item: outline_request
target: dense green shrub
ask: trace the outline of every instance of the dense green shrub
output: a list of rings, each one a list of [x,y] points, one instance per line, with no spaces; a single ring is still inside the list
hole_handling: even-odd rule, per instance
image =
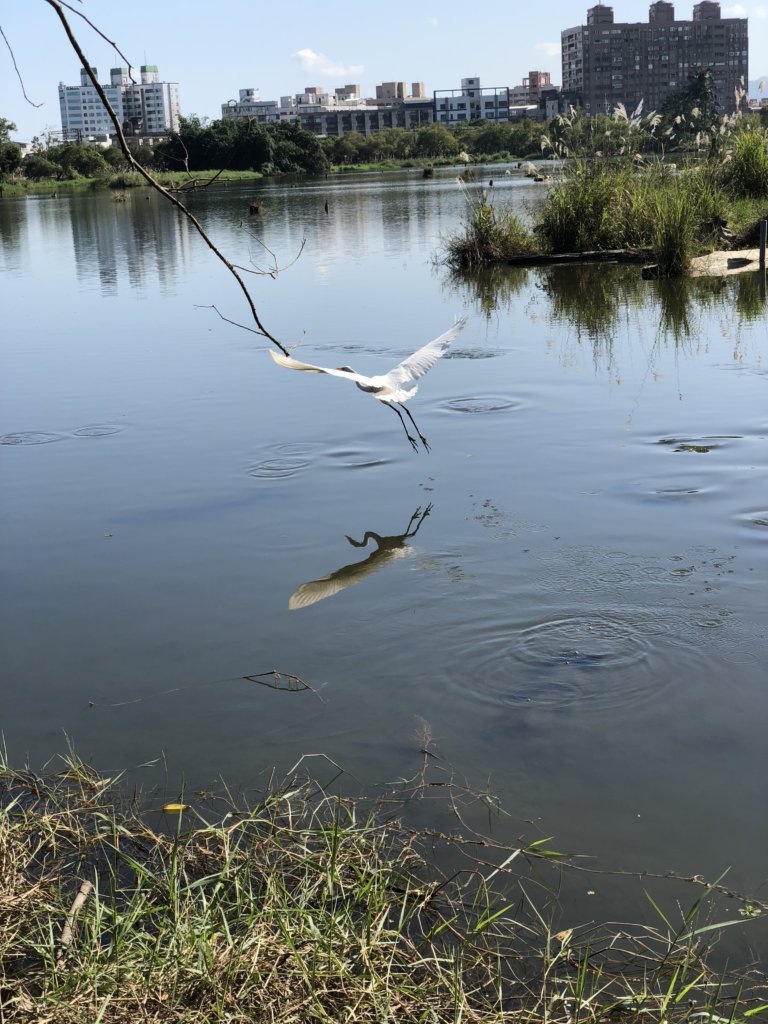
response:
[[[720,179],[724,187],[733,195],[757,198],[768,196],[768,133],[763,127],[752,130],[745,130],[738,133],[735,137],[732,148],[726,155],[720,171]]]
[[[488,263],[501,262],[511,257],[533,253],[535,249],[534,238],[518,216],[509,210],[496,208],[488,201],[487,192],[483,191],[468,200],[468,210],[465,216],[463,232],[450,238],[446,244],[445,263],[454,268],[474,268]]]

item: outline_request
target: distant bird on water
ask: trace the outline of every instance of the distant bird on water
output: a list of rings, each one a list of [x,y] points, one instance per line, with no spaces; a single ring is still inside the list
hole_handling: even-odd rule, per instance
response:
[[[418,386],[414,382],[425,375],[440,357],[444,355],[455,338],[466,324],[467,318],[462,316],[450,329],[409,356],[386,374],[377,376],[366,376],[358,373],[348,366],[333,368],[321,367],[299,361],[270,349],[270,354],[276,363],[290,369],[327,374],[354,382],[358,388],[390,407],[399,417],[407,437],[414,450],[418,452],[418,442],[409,432],[400,409],[405,411],[412,423],[426,452],[430,450],[430,446],[404,403],[416,393]]]

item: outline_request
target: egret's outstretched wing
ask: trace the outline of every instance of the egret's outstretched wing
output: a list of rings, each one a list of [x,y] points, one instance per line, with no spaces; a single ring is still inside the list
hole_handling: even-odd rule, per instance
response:
[[[346,379],[367,383],[369,378],[360,375],[352,371],[344,370],[333,368],[327,368],[305,363],[284,355],[270,348],[269,352],[273,359],[277,364],[290,369],[310,372],[321,373]]]
[[[377,383],[382,379],[391,384],[406,384],[422,377],[448,349],[450,345],[466,324],[467,317],[463,316],[445,333],[434,339],[405,359],[382,378],[372,378]]]
[[[290,597],[288,606],[289,610],[296,610],[304,608],[330,597],[359,581],[336,577],[332,574],[320,579],[307,582],[298,587],[296,591]]]
[[[304,583],[291,595],[288,606],[291,611],[307,607],[336,594],[343,590],[360,582],[377,571],[390,561],[410,556],[413,549],[406,545],[392,549],[379,549],[373,552],[363,561],[346,565],[322,578]]]

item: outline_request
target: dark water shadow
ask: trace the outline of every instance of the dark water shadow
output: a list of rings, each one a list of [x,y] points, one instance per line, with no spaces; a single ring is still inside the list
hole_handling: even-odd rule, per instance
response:
[[[765,315],[768,308],[760,293],[758,275],[744,274],[726,278],[690,277],[644,280],[637,265],[573,264],[530,269],[500,265],[469,271],[450,270],[446,273],[444,285],[446,291],[463,293],[465,298],[477,304],[487,316],[510,305],[512,300],[531,285],[530,274],[549,303],[548,317],[554,324],[565,324],[574,331],[579,342],[587,341],[593,346],[595,361],[612,364],[614,337],[638,315],[657,325],[657,339],[679,346],[696,343],[701,332],[703,318],[706,313],[719,311],[735,322],[736,332],[740,323],[749,323]]]
[[[514,297],[524,292],[529,287],[530,268],[501,265],[491,265],[486,267],[469,270],[448,269],[443,284],[443,290],[451,295],[452,302],[457,293],[465,303],[475,303],[482,313],[489,317],[497,311],[508,307]]]

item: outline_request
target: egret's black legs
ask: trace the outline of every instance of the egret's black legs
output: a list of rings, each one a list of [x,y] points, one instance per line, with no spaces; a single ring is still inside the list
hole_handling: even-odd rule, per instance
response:
[[[412,415],[406,406],[402,406],[404,410],[411,420],[426,451],[428,452],[430,451],[430,447],[426,439],[420,431]]]
[[[398,407],[394,404],[388,402],[387,404],[398,416],[403,426],[406,435],[414,450],[414,451],[418,452],[418,443],[409,433],[407,427]]]

